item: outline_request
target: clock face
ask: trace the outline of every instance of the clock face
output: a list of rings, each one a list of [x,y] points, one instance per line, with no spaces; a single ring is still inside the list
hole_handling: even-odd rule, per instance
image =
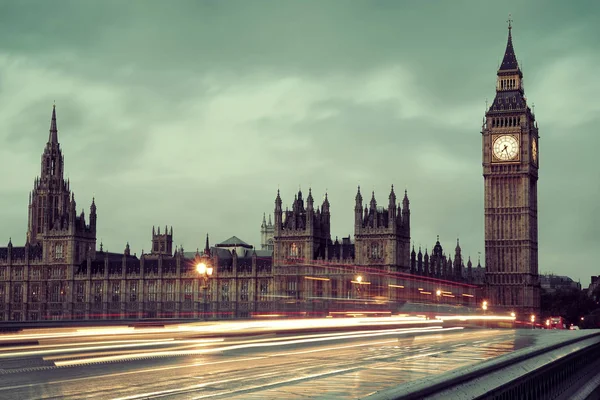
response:
[[[494,141],[493,146],[493,153],[496,158],[500,161],[510,161],[516,159],[518,154],[519,149],[519,145],[517,137],[510,135],[502,135],[497,137]]]
[[[538,162],[537,155],[538,157],[537,150],[537,142],[534,138],[532,141],[532,155],[533,161],[537,166],[537,160]]]

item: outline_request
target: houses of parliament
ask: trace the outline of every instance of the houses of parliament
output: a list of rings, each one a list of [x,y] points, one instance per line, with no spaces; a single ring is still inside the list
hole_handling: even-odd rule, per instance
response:
[[[64,159],[58,138],[56,107],[52,109],[48,140],[43,151],[40,177],[36,178],[29,197],[27,235],[24,246],[14,246],[11,239],[0,251],[0,321],[172,318],[247,318],[266,315],[324,316],[356,310],[366,310],[382,313],[427,312],[432,305],[437,312],[474,312],[484,297],[503,311],[522,306],[532,313],[539,305],[539,282],[537,276],[537,126],[523,96],[522,75],[513,52],[510,24],[509,37],[503,63],[499,70],[496,99],[487,113],[482,131],[485,191],[486,268],[464,259],[458,239],[453,252],[445,252],[438,238],[430,250],[411,246],[411,214],[409,197],[406,191],[398,198],[392,185],[384,208],[378,203],[374,191],[364,198],[360,188],[356,190],[354,213],[354,237],[333,238],[331,234],[331,207],[327,192],[321,204],[316,204],[311,189],[306,194],[299,190],[286,207],[278,190],[274,203],[273,218],[262,216],[260,250],[235,237],[211,246],[207,235],[203,251],[187,252],[173,245],[173,227],[152,228],[152,248],[148,254],[132,255],[128,243],[122,253],[107,252],[97,241],[97,210],[95,200],[90,204],[88,215],[83,209],[78,213],[75,195],[64,177]],[[212,266],[213,275],[199,276],[198,264]]]

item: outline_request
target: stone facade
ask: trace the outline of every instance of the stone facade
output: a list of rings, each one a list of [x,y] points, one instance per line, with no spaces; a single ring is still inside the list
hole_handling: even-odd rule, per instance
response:
[[[538,125],[524,95],[523,76],[515,55],[512,42],[512,28],[509,23],[508,42],[502,63],[497,73],[496,97],[486,114],[482,128],[483,142],[482,154],[485,197],[485,253],[486,277],[490,306],[520,312],[538,314],[540,306],[540,283],[538,274],[537,187],[539,163]]]
[[[274,226],[272,223],[271,216],[269,213],[268,222],[267,224],[266,216],[264,213],[260,232],[261,236],[261,250],[267,250],[272,252],[274,248]]]

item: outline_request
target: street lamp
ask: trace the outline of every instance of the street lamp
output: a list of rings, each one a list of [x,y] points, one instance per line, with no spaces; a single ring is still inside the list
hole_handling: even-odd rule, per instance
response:
[[[355,277],[357,278],[355,279],[358,284],[357,289],[357,298],[360,299],[360,286],[363,280],[363,277],[359,275],[359,276]]]
[[[484,312],[484,328],[488,327],[487,326],[485,317],[488,306],[488,302],[487,301],[483,301],[482,306],[482,308]]]
[[[206,319],[208,299],[207,296],[208,286],[208,282],[213,273],[213,268],[209,266],[202,262],[201,262],[196,265],[196,270],[198,273],[201,281],[201,287],[204,292],[204,318]]]
[[[530,317],[532,324],[532,329],[534,329],[535,315],[531,315],[531,319]]]
[[[439,289],[437,289],[435,294],[436,294],[437,312],[438,316],[440,314],[439,311],[439,304],[442,293],[443,292]]]

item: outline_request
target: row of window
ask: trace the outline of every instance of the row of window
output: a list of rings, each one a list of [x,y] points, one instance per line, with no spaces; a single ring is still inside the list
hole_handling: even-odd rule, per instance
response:
[[[49,302],[61,302],[66,301],[66,295],[68,287],[60,283],[50,283],[48,287]],[[104,298],[104,282],[93,282],[90,294],[90,300],[94,303],[102,303]],[[175,292],[175,281],[164,281],[162,301],[176,301],[179,293]],[[121,282],[109,282],[108,295],[111,302],[121,302]],[[74,292],[74,301],[80,303],[86,302],[86,287],[84,282],[76,282]],[[147,301],[154,302],[159,301],[158,282],[149,280],[148,285]],[[16,304],[23,303],[23,284],[13,284],[11,301]],[[193,301],[193,281],[184,281],[181,286],[184,301]],[[41,283],[31,283],[30,288],[30,302],[41,302]],[[128,282],[128,302],[138,302],[138,281]],[[220,284],[220,302],[230,302],[230,285],[227,281]],[[264,280],[259,283],[259,301],[266,301],[269,293],[269,282]],[[249,301],[249,280],[240,281],[240,301]],[[0,285],[0,300],[4,300],[4,285]]]
[[[506,78],[504,79],[499,79],[498,82],[498,88],[502,90],[514,90],[518,89],[519,81],[515,78]]]
[[[492,118],[491,123],[492,121],[492,127],[516,127],[520,126],[521,121],[520,117],[515,116],[513,117]]]
[[[48,269],[48,278],[53,279],[62,279],[66,278],[66,271],[65,267],[59,267],[52,267]],[[31,280],[40,280],[44,278],[42,272],[42,268],[38,267],[30,267],[29,273]],[[24,267],[13,266],[11,270],[13,276],[13,280],[23,280],[24,271]],[[7,280],[7,268],[0,268],[0,280]]]

